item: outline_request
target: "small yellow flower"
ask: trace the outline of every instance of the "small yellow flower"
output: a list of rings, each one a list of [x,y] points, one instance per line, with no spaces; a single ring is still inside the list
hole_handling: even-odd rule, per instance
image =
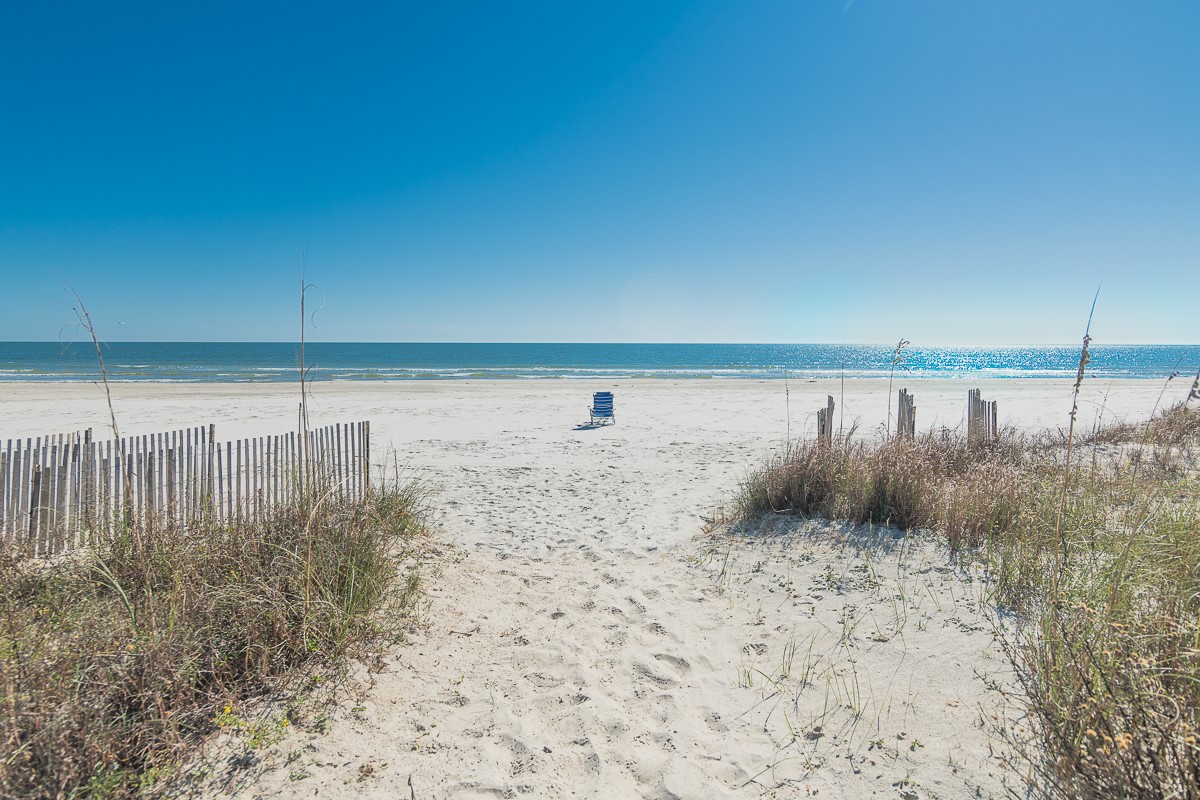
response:
[[[224,708],[224,713],[227,714],[231,713],[232,709],[231,705],[226,705]]]

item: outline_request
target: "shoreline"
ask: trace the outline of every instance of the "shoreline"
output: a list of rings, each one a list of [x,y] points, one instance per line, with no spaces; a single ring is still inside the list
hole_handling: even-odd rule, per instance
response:
[[[317,379],[380,381],[404,380],[655,379],[873,379],[904,371],[923,378],[967,380],[1032,377],[1074,379],[1078,366],[1081,345],[962,346],[908,345],[898,354],[894,345],[795,343],[483,343],[475,342],[349,343],[308,341],[306,364]],[[110,379],[140,382],[290,382],[299,369],[297,342],[108,342],[103,353]],[[100,374],[92,348],[63,343],[0,342],[0,380],[69,382],[98,380]],[[1092,343],[1090,372],[1103,378],[1164,378],[1185,363],[1191,371],[1200,359],[1200,344],[1129,345]]]
[[[799,372],[787,375],[733,375],[703,374],[689,375],[676,373],[635,375],[515,375],[478,373],[474,376],[334,378],[309,377],[306,385],[391,385],[455,383],[510,383],[661,382],[696,383],[750,382],[759,383],[865,382],[890,380],[887,374],[816,375]],[[920,374],[905,372],[892,377],[893,382],[903,378],[914,382],[987,383],[1075,381],[1075,374],[1032,375],[1028,374],[989,375],[977,374]],[[299,383],[291,376],[274,380],[255,378],[219,381],[206,379],[190,380],[155,378],[135,379],[109,376],[109,385],[144,386],[289,386]],[[0,377],[0,386],[62,386],[102,384],[100,375],[83,378],[57,379],[35,379]],[[1085,381],[1114,382],[1167,382],[1167,377],[1160,375],[1119,375],[1087,374]],[[1195,376],[1180,374],[1177,379],[1190,379]]]
[[[674,421],[652,409],[677,404],[701,431],[710,426],[702,405],[708,404],[716,415],[759,415],[779,440],[815,434],[815,412],[832,395],[839,424],[848,427],[857,421],[859,436],[885,425],[895,392],[904,387],[916,396],[916,430],[959,429],[965,417],[967,391],[978,387],[986,400],[998,401],[1000,424],[1031,432],[1068,425],[1074,380],[1050,378],[997,378],[973,380],[903,376],[892,378],[826,379],[682,379],[644,378],[616,380],[534,379],[474,380],[323,381],[307,384],[312,424],[370,418],[384,445],[404,442],[436,422],[438,404],[451,403],[477,407],[477,413],[505,426],[507,417],[533,429],[569,432],[585,413],[593,390],[614,391],[619,422],[627,424],[653,418],[656,427],[674,427]],[[130,381],[109,383],[123,436],[217,422],[223,438],[283,433],[294,428],[299,398],[297,382],[220,383],[175,383]],[[104,388],[97,382],[26,382],[0,383],[0,438],[35,436],[110,426]],[[1170,384],[1141,378],[1104,379],[1086,379],[1081,391],[1078,423],[1088,427],[1110,421],[1137,421],[1186,397],[1190,384],[1181,378]]]

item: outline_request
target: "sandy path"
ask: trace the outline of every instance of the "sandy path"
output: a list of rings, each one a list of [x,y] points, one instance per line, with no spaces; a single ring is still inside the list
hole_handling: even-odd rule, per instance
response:
[[[705,515],[731,495],[741,477],[784,439],[790,407],[792,434],[812,427],[811,414],[834,385],[792,385],[785,402],[780,384],[742,381],[640,382],[616,386],[618,425],[596,429],[582,426],[589,386],[549,382],[317,385],[314,422],[370,418],[377,445],[387,442],[410,471],[436,486],[441,548],[423,630],[392,653],[361,698],[343,703],[325,734],[295,732],[263,754],[255,769],[237,772],[240,797],[536,797],[953,797],[994,796],[1003,792],[987,721],[999,702],[986,683],[1007,680],[1007,666],[993,640],[982,584],[967,567],[956,572],[935,546],[906,539],[861,542],[829,528],[732,541],[698,539]],[[117,404],[129,427],[151,430],[216,419],[224,436],[243,435],[295,414],[290,386],[122,386]],[[92,386],[10,386],[0,406],[0,435],[102,425],[102,402]],[[1064,418],[1070,390],[1063,382],[1007,381],[984,389],[1026,425],[1042,425]],[[919,424],[960,419],[967,386],[954,381],[916,384]],[[886,385],[864,380],[845,399],[866,430],[882,422]],[[1128,381],[1109,394],[1109,413],[1144,416],[1162,387]]]
[[[240,793],[245,796],[574,797],[739,797],[870,796],[963,797],[1000,794],[999,765],[989,758],[989,739],[980,717],[992,703],[977,672],[1003,680],[1007,666],[996,652],[974,588],[949,573],[942,561],[913,554],[902,571],[895,556],[794,539],[735,549],[728,563],[723,550],[704,567],[691,564],[678,552],[594,560],[576,555],[541,557],[461,551],[448,563],[433,593],[432,628],[408,647],[398,649],[351,712],[345,709],[326,735],[288,738],[264,759],[265,771]]]

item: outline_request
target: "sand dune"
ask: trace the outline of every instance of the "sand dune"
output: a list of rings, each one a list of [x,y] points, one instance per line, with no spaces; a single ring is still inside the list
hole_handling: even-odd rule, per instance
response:
[[[315,422],[371,418],[377,448],[435,487],[439,533],[427,564],[431,588],[421,627],[339,704],[325,733],[296,731],[237,771],[230,793],[243,797],[867,797],[988,797],[1003,794],[1003,773],[991,727],[1003,704],[989,685],[1008,681],[1008,666],[995,642],[986,582],[971,563],[954,564],[934,541],[778,519],[768,528],[731,535],[705,535],[703,518],[729,497],[741,477],[792,434],[812,432],[814,411],[837,384],[783,384],[742,381],[631,382],[605,388],[560,381],[506,383],[325,384],[314,387]],[[116,403],[131,432],[215,421],[224,437],[285,430],[295,413],[295,394],[286,386],[120,386]],[[103,400],[94,386],[9,385],[0,413],[0,437],[104,425]],[[983,385],[985,397],[1000,400],[1002,421],[1035,427],[1065,422],[1070,388],[1063,381],[999,381]],[[961,421],[967,383],[907,381],[918,398],[918,426]],[[1106,415],[1140,418],[1151,410],[1161,386],[1128,380],[1108,389]],[[867,432],[884,420],[886,382],[857,381],[843,403]],[[616,392],[618,425],[594,429],[582,424],[593,387]],[[1087,425],[1099,410],[1104,387],[1090,387],[1081,419]],[[217,778],[226,774],[228,753],[211,749]]]

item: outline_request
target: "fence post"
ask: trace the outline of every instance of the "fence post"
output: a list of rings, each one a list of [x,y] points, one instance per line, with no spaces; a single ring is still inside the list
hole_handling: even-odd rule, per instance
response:
[[[9,468],[11,460],[12,443],[10,438],[5,452],[0,452],[0,539],[5,538],[9,532],[9,521],[11,513],[10,491],[11,483],[8,478]]]
[[[368,436],[365,422],[358,423],[359,449],[359,454],[362,464],[361,491],[361,497],[366,498],[369,491],[370,479],[370,464],[368,452]]]
[[[817,410],[817,430],[818,440],[828,445],[832,443],[832,433],[835,404],[832,396],[828,394],[826,407]]]
[[[915,436],[915,405],[913,396],[908,393],[906,389],[900,389],[898,395],[897,422],[897,437],[904,436],[911,438]]]

